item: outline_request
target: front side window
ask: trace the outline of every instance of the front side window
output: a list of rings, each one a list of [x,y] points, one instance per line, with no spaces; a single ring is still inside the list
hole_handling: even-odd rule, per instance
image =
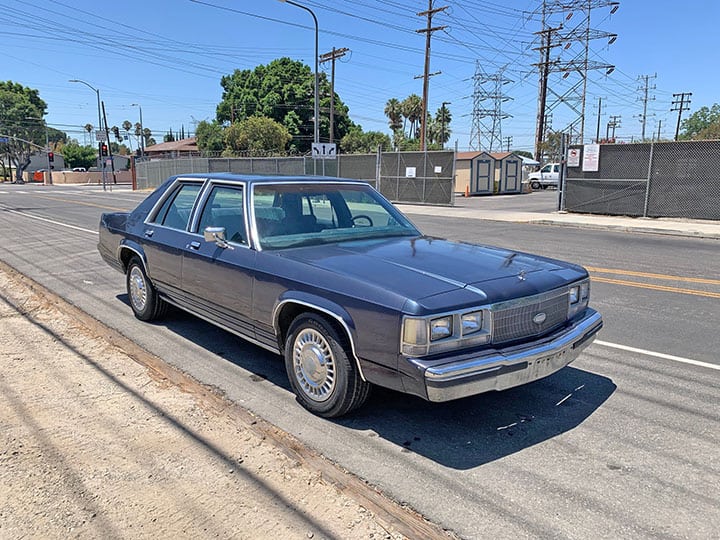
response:
[[[201,187],[201,184],[180,184],[168,198],[164,202],[152,221],[157,224],[174,229],[186,230],[194,204]]]
[[[254,187],[253,198],[253,208],[260,244],[263,249],[277,249],[343,241],[398,236],[415,236],[421,234],[405,217],[377,192],[366,186],[325,185],[321,184],[287,184],[283,185],[259,185]]]
[[[224,227],[227,241],[243,244],[247,243],[247,236],[244,216],[243,201],[244,190],[240,187],[220,186],[215,186],[209,195],[200,217],[198,231],[201,235],[206,227]]]

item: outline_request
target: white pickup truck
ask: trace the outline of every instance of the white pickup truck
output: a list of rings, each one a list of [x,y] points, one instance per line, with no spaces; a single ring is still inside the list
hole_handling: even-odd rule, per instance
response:
[[[544,189],[550,186],[557,188],[559,184],[560,164],[558,163],[549,163],[545,165],[538,171],[528,174],[528,180],[533,190]]]

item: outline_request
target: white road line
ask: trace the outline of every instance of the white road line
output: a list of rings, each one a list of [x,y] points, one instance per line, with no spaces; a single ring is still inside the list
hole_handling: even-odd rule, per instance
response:
[[[621,350],[669,360],[677,362],[706,368],[720,371],[720,365],[700,361],[676,356],[637,348],[627,346],[603,341],[597,340],[594,343],[598,345]]]
[[[10,209],[5,209],[6,212],[23,216],[28,218],[37,220],[68,228],[88,233],[97,235],[99,231],[91,230],[87,229],[64,223],[38,216],[14,210]]]

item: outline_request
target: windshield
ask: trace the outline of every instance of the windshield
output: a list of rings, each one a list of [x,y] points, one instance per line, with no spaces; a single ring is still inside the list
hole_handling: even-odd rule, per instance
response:
[[[415,236],[421,233],[391,204],[369,186],[357,186],[322,184],[277,184],[277,185],[254,185],[253,202],[254,217],[261,247],[269,250],[351,240],[400,236]]]

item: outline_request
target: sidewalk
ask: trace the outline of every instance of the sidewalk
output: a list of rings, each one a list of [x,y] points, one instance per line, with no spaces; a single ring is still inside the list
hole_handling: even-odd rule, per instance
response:
[[[406,214],[441,216],[462,219],[471,219],[572,227],[623,232],[648,233],[699,238],[720,239],[720,221],[687,219],[681,218],[641,218],[560,212],[521,211],[487,208],[482,198],[457,198],[454,207],[399,204],[399,208]]]

